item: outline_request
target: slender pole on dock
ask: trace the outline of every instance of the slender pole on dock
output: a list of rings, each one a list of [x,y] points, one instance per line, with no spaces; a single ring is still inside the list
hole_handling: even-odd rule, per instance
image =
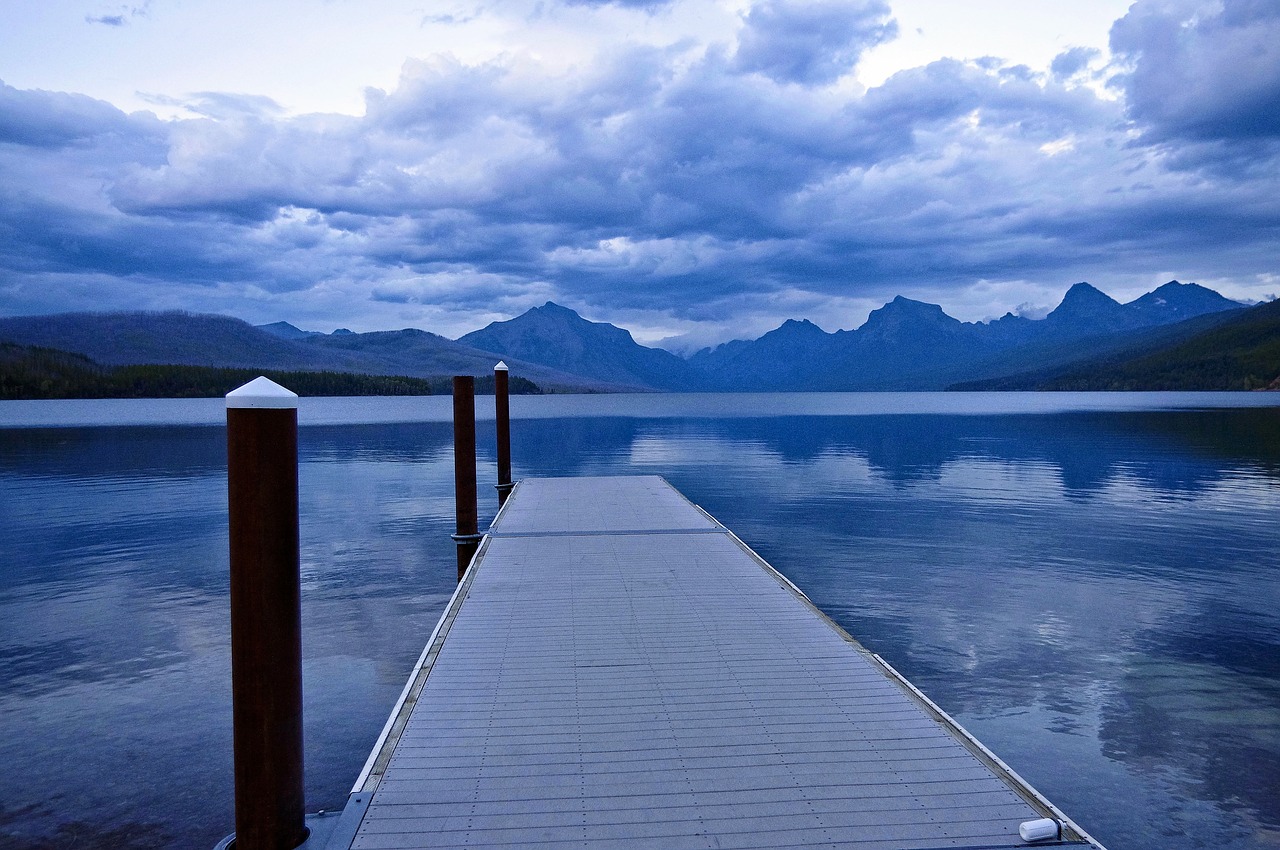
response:
[[[506,363],[501,361],[494,366],[495,390],[495,402],[498,482],[496,486],[500,508],[504,504],[513,486],[511,474],[510,421],[509,398],[509,373]]]
[[[479,545],[476,458],[474,376],[453,376],[453,412],[456,518],[456,532],[452,537],[457,545],[458,581],[462,580],[467,568]]]
[[[228,481],[236,850],[293,850],[307,839],[304,810],[299,537],[298,522],[297,395],[261,376],[227,395]]]

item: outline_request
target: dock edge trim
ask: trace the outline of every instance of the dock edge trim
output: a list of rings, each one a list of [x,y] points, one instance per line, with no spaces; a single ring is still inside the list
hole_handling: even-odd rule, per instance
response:
[[[1070,829],[1082,840],[1101,850],[1107,850],[1104,846],[1057,807],[1014,770],[879,655],[871,652],[871,657],[901,686],[907,690],[958,735],[963,743],[982,759],[990,762],[990,766],[1015,784],[1061,823],[1065,830]]]
[[[457,586],[410,674],[407,681],[349,794],[372,794],[377,788],[390,757],[414,708],[450,628],[457,616],[474,580],[476,569],[488,548],[489,536],[486,532],[462,580]],[[510,502],[509,498],[507,503],[500,508],[490,527],[497,522]],[[519,487],[520,482],[516,482],[512,489]]]
[[[789,590],[842,638],[881,669],[888,679],[899,686],[956,737],[959,742],[990,769],[1007,782],[1036,808],[1041,808],[1044,815],[1058,819],[1064,827],[1064,839],[1070,840],[1065,831],[1071,830],[1079,840],[1088,843],[1098,850],[1106,850],[1105,846],[1077,824],[918,688],[880,656],[868,649],[810,600],[798,586],[702,507],[693,503],[664,478],[664,482],[694,507],[726,531],[729,537],[778,582]]]

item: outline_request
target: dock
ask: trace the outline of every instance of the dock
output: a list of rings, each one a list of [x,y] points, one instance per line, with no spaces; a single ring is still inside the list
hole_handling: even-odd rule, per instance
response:
[[[324,829],[326,850],[474,847],[851,848],[989,848],[1027,846],[1019,825],[1051,822],[1056,832],[1032,846],[1100,846],[889,666],[821,613],[801,592],[726,528],[659,477],[523,479],[500,510],[434,632],[342,812]]]

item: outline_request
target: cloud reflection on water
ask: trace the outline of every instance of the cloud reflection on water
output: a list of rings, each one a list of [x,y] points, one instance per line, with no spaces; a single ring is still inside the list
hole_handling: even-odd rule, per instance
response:
[[[1280,446],[1274,409],[1224,412],[1077,413],[1034,416],[577,417],[521,420],[513,431],[516,475],[661,473],[796,581],[824,610],[907,675],[1086,826],[1117,847],[1267,847],[1280,837],[1280,585],[1273,569],[1280,549]],[[131,823],[156,846],[212,846],[230,824],[229,683],[226,631],[225,450],[221,429],[168,427],[0,431],[0,542],[9,556],[0,574],[0,758],[15,766],[1,788],[0,839],[54,832],[88,812],[100,826],[99,840],[84,832],[81,846],[105,846]],[[301,469],[308,797],[313,807],[340,803],[452,587],[452,458],[447,424],[405,423],[303,428]],[[492,424],[480,423],[482,519],[492,515]],[[1168,834],[1138,834],[1134,811],[1164,817]],[[145,810],[158,822],[135,824]]]

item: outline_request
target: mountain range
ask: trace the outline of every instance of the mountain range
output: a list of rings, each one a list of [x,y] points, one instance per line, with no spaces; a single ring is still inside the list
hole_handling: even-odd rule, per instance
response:
[[[1077,361],[1054,368],[1044,368],[998,378],[959,384],[955,389],[976,390],[1188,390],[1201,389],[1246,390],[1263,389],[1280,390],[1280,301],[1272,301],[1234,312],[1223,322],[1220,313],[1193,319],[1147,335],[1142,342],[1111,354]]]
[[[1132,350],[1145,352],[1178,343],[1227,321],[1247,307],[1198,284],[1172,281],[1124,305],[1085,282],[1072,285],[1057,308],[1040,321],[1007,314],[994,322],[964,323],[946,314],[940,306],[900,297],[872,312],[861,328],[828,333],[807,320],[790,320],[755,340],[729,342],[684,358],[636,343],[626,331],[609,324],[588,322],[573,311],[550,302],[513,319],[464,335],[458,341],[503,356],[551,365],[563,371],[660,390],[793,391],[938,390],[962,383],[1054,369]]]
[[[232,317],[174,312],[152,313],[74,313],[39,316],[0,318],[0,341],[76,353],[105,366],[155,364],[307,371],[325,371],[430,378],[459,374],[490,375],[495,362],[494,355],[425,331],[413,329],[356,334],[349,331],[326,334],[303,332],[284,322],[260,328]],[[519,375],[538,384],[566,391],[605,391],[619,388],[613,384],[583,378],[531,362],[515,359],[507,365]]]
[[[516,373],[548,389],[564,391],[648,390],[653,391],[934,390],[950,388],[1056,388],[1062,380],[1104,385],[1108,370],[1128,369],[1127,388],[1157,362],[1194,383],[1195,368],[1180,366],[1178,358],[1218,355],[1214,381],[1222,384],[1224,371],[1250,369],[1245,386],[1266,385],[1280,375],[1279,327],[1269,321],[1272,304],[1249,307],[1196,284],[1172,281],[1124,305],[1085,282],[1072,285],[1057,308],[1040,321],[1009,314],[990,322],[964,323],[946,314],[940,306],[899,297],[872,312],[861,328],[828,333],[807,320],[789,320],[757,339],[734,341],[684,357],[636,343],[628,331],[610,324],[588,321],[572,310],[551,302],[452,340],[417,329],[363,333],[340,330],[330,334],[305,331],[283,321],[257,327],[233,318],[179,313],[64,314],[0,319],[0,341],[78,353],[102,364],[176,364],[349,372],[418,377],[489,373],[498,356]],[[1222,350],[1249,347],[1249,351],[1223,360]],[[1085,379],[1091,370],[1104,378]]]
[[[1187,320],[1208,315],[1223,316],[1245,307],[1203,287],[1172,281],[1132,302],[1123,305],[1086,283],[1072,285],[1057,308],[1040,321],[1008,314],[991,322],[967,323],[948,316],[939,306],[899,297],[873,312],[859,329],[827,333],[807,322],[789,322],[755,341],[730,343],[696,354],[690,361],[725,386],[774,391],[784,386],[810,390],[941,390],[961,381],[972,381],[1050,367],[1120,350],[1140,342],[1155,329],[1178,325]]]

